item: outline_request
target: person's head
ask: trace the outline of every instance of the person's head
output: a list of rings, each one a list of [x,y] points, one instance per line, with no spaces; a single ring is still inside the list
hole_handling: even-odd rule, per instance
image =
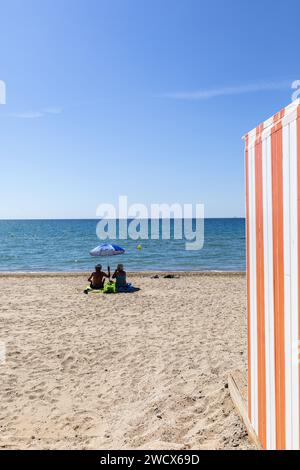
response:
[[[96,265],[95,268],[96,272],[101,272],[102,269],[102,265],[100,264]]]
[[[123,264],[118,264],[117,267],[118,272],[119,271],[123,271],[124,269],[124,268]]]

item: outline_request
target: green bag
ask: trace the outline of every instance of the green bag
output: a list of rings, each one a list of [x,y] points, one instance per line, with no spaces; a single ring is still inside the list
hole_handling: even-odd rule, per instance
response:
[[[105,284],[103,289],[103,293],[116,293],[116,285],[113,281],[112,283],[107,283]]]

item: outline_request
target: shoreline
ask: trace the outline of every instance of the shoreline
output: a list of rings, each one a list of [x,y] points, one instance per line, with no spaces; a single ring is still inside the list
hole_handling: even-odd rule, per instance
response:
[[[127,271],[127,276],[132,277],[145,277],[158,275],[159,276],[163,276],[171,274],[176,276],[195,277],[201,276],[206,277],[222,276],[229,277],[236,277],[238,276],[245,277],[247,272],[231,271],[164,271],[153,271],[132,271],[134,272]],[[67,276],[70,277],[74,277],[89,276],[91,273],[91,271],[70,272],[70,271],[28,271],[0,271],[0,278],[13,277],[63,277]]]

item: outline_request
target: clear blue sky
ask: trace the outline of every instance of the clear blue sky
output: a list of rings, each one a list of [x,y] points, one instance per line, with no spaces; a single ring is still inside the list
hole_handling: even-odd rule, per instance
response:
[[[1,2],[0,55],[0,79],[6,82],[8,104],[0,106],[0,218],[69,218],[94,217],[97,205],[102,202],[116,202],[118,195],[128,195],[130,202],[150,203],[155,202],[204,202],[207,217],[244,216],[244,168],[242,135],[291,101],[290,82],[300,78],[299,55],[299,1],[241,0],[7,0]]]

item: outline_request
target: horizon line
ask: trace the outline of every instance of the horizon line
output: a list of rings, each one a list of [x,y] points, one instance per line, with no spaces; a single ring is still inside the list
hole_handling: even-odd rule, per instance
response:
[[[160,217],[159,219],[145,218],[125,218],[105,219],[90,217],[82,217],[78,218],[69,217],[65,218],[0,218],[0,222],[3,221],[57,221],[61,220],[62,221],[68,221],[93,220],[97,221],[102,220],[117,220],[115,221],[122,220],[184,220],[185,218],[172,217],[168,218],[164,217]],[[204,217],[204,221],[206,219],[245,219],[245,216],[236,216],[224,217],[218,216],[220,217],[214,216],[216,217]],[[196,219],[196,217],[192,217],[192,219]]]

